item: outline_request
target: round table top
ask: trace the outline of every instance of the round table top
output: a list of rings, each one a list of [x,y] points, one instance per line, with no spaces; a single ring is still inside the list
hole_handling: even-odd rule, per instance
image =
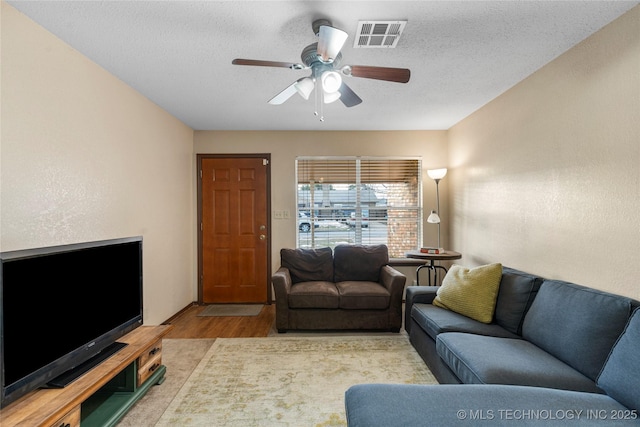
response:
[[[459,253],[454,251],[446,250],[441,254],[430,254],[421,252],[418,250],[413,250],[405,252],[405,257],[410,258],[415,258],[429,260],[452,260],[459,259],[463,256]]]

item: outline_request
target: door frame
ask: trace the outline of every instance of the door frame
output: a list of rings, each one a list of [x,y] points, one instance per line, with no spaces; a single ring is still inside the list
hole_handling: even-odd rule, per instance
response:
[[[248,153],[246,154],[197,154],[197,165],[196,169],[197,189],[197,229],[198,273],[197,279],[198,285],[198,304],[203,304],[203,252],[202,247],[203,243],[202,228],[202,161],[205,159],[224,159],[261,158],[267,160],[266,171],[266,186],[267,234],[267,277],[265,278],[267,289],[267,304],[272,304],[271,276],[272,267],[271,264],[272,256],[271,223],[271,153]]]

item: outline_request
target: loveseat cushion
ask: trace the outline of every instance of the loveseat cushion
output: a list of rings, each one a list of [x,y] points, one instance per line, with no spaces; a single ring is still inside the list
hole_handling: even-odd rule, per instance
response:
[[[496,323],[514,334],[522,334],[522,325],[527,311],[530,307],[538,291],[543,280],[541,277],[537,276],[504,266],[496,303],[495,312],[495,323]]]
[[[390,299],[390,293],[386,288],[377,282],[363,281],[345,281],[336,283],[336,287],[340,296],[339,308],[346,309],[385,309],[389,307]]]
[[[434,341],[438,334],[445,332],[462,332],[499,337],[518,338],[517,335],[494,323],[490,324],[479,322],[458,313],[428,304],[418,303],[413,305],[411,313],[411,317],[415,323],[429,335]]]
[[[607,359],[602,371],[599,375],[597,382],[598,386],[604,390],[608,395],[620,402],[630,409],[640,411],[640,386],[637,381],[640,377],[640,309],[636,309],[626,327],[624,332],[619,338]]]
[[[522,332],[523,337],[579,371],[595,381],[611,349],[623,330],[631,313],[631,299],[567,282],[551,280],[544,280],[524,320]]]
[[[288,304],[289,308],[319,308],[334,309],[339,307],[339,294],[334,282],[318,281],[311,281],[309,282],[300,282],[292,286],[288,298]]]
[[[365,281],[379,282],[381,268],[389,263],[388,250],[387,245],[339,245],[334,248],[334,282],[351,281],[356,281],[360,280]]]
[[[519,338],[515,339],[484,336],[452,332],[439,334],[436,343],[437,353],[464,384],[506,384],[544,387],[589,392],[601,392],[591,379],[531,343]]]
[[[289,269],[292,283],[312,281],[324,281],[331,282],[334,280],[333,261],[333,256],[331,248],[306,249],[301,248],[295,249],[290,249],[284,248],[280,250],[281,260],[281,266]]]

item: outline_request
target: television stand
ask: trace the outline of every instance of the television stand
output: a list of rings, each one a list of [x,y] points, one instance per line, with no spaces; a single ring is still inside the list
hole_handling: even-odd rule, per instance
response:
[[[76,379],[96,366],[123,348],[127,346],[127,343],[115,342],[107,347],[102,350],[102,351],[79,365],[63,373],[46,384],[45,388],[64,388]]]
[[[63,388],[47,388],[35,390],[0,410],[0,425],[30,427],[36,426],[51,427],[67,426],[72,427],[115,426],[126,413],[152,386],[163,382],[166,369],[161,360],[162,346],[162,339],[171,329],[172,325],[140,326],[118,340],[125,345]]]

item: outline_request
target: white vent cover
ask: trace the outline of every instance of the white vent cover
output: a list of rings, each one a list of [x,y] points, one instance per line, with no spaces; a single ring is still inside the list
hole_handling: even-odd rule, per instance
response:
[[[408,21],[359,21],[353,47],[356,48],[395,48]]]

